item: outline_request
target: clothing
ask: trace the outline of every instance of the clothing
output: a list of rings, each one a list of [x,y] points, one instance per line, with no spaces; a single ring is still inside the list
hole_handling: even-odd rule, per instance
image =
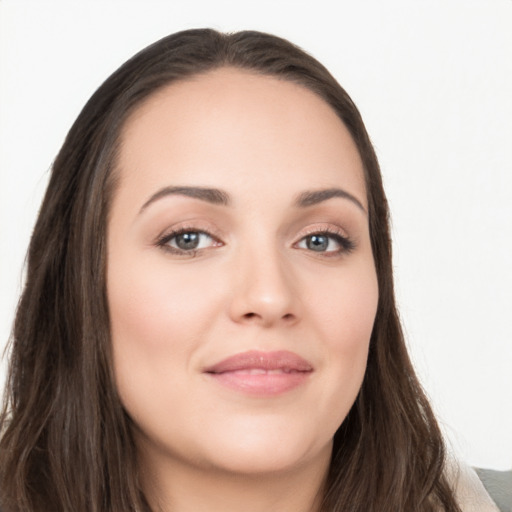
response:
[[[489,495],[474,469],[462,463],[450,460],[447,471],[449,479],[454,483],[456,496],[457,501],[463,512],[511,512],[510,510],[500,511],[496,504]]]
[[[495,502],[501,512],[512,512],[512,470],[506,471],[498,471],[487,469],[475,468],[476,472],[483,484],[489,494]]]

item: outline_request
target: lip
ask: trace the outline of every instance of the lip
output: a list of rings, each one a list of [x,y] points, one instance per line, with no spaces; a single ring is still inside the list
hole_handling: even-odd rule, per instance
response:
[[[282,394],[295,388],[306,382],[313,370],[313,366],[305,359],[290,351],[281,351],[265,352],[253,350],[233,355],[204,369],[202,372],[219,383],[229,388],[246,393],[265,396]]]

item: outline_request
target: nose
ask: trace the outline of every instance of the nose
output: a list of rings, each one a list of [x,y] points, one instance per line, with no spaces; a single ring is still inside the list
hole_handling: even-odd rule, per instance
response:
[[[290,265],[281,254],[276,250],[261,251],[261,246],[259,250],[239,257],[235,264],[233,291],[230,307],[230,315],[233,321],[240,323],[256,324],[265,327],[277,325],[290,325],[296,323],[300,317],[300,298],[296,288],[297,284]]]

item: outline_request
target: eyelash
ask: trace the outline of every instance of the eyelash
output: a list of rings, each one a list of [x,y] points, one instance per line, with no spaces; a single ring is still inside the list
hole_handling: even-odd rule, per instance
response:
[[[340,231],[333,229],[314,229],[302,236],[300,240],[293,245],[296,245],[314,236],[324,236],[336,242],[339,246],[339,250],[329,251],[315,251],[305,248],[309,252],[317,252],[323,257],[338,257],[342,255],[351,253],[356,247],[355,242]]]
[[[165,234],[157,240],[156,245],[167,252],[175,255],[193,257],[203,250],[203,248],[187,250],[169,245],[172,240],[181,235],[188,234],[199,234],[200,236],[204,235],[212,239],[213,242],[219,246],[224,245],[215,236],[206,230],[192,227],[183,227]]]
[[[180,256],[194,257],[207,248],[192,249],[188,250],[168,245],[172,240],[181,235],[188,234],[196,234],[209,237],[217,247],[224,245],[219,239],[207,230],[199,229],[192,227],[184,227],[165,234],[156,241],[156,246],[172,254]],[[294,244],[294,247],[310,238],[314,236],[320,237],[324,236],[338,244],[340,249],[332,251],[317,251],[307,248],[299,248],[314,253],[316,252],[324,257],[335,257],[350,253],[356,248],[354,241],[337,230],[325,229],[317,229],[307,233],[301,237],[299,241]]]

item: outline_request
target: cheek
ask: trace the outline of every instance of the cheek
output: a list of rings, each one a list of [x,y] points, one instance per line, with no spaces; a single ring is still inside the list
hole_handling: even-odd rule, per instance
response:
[[[115,373],[119,391],[125,405],[143,389],[148,393],[161,393],[162,383],[172,384],[176,389],[183,385],[183,377],[191,363],[191,358],[207,332],[218,307],[214,292],[202,286],[203,278],[196,272],[193,280],[188,272],[178,271],[170,272],[169,265],[156,266],[147,261],[143,265],[118,259],[108,278],[108,294]]]
[[[324,288],[325,292],[320,294],[318,288],[316,300],[312,301],[316,308],[314,313],[319,326],[323,326],[324,335],[333,350],[350,353],[356,353],[367,350],[377,308],[379,294],[376,274],[372,261],[365,265],[357,266],[341,274],[339,278],[325,284]]]
[[[322,374],[322,394],[317,406],[323,409],[331,422],[331,430],[334,432],[344,420],[356,398],[362,383],[366,369],[369,344],[378,303],[378,285],[373,265],[369,265],[359,270],[353,269],[337,279],[335,287],[331,284],[324,294],[311,303],[316,304],[312,311],[317,329],[324,343],[326,357]]]
[[[126,343],[130,340],[150,350],[159,350],[177,346],[183,340],[196,338],[194,332],[206,325],[215,305],[215,293],[209,293],[210,288],[202,286],[204,279],[196,272],[192,277],[189,272],[173,269],[169,270],[169,265],[154,266],[149,261],[147,265],[130,265],[130,272],[125,274],[120,266],[109,273],[108,292],[110,312],[114,343]]]

